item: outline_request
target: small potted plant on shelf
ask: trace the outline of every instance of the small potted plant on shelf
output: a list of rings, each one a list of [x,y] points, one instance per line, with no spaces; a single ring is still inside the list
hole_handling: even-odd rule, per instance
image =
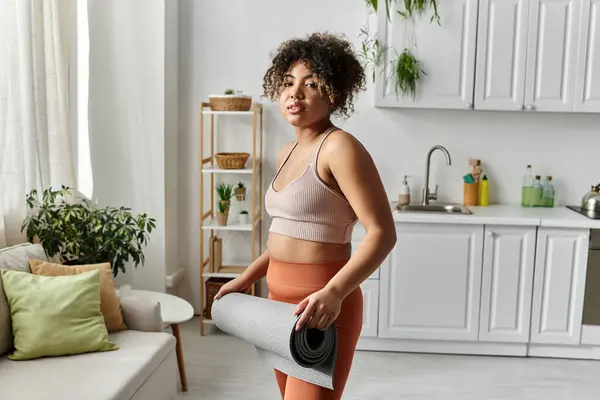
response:
[[[249,216],[248,211],[244,210],[242,210],[239,214],[239,223],[242,225],[248,224],[249,222]]]
[[[218,203],[217,222],[218,225],[227,225],[227,219],[230,207],[230,201],[233,195],[232,192],[233,186],[228,184],[220,183],[216,189],[219,199]]]
[[[226,226],[227,224],[229,210],[229,206],[226,202],[222,201],[218,201],[218,210],[216,214],[216,219],[217,225],[222,226]]]
[[[209,95],[209,102],[211,110],[216,111],[249,111],[252,104],[252,97],[244,94],[240,91],[235,91],[232,89],[226,89],[222,95]]]
[[[244,184],[240,181],[237,186],[234,190],[235,195],[237,200],[240,201],[244,201],[246,197],[246,188]]]

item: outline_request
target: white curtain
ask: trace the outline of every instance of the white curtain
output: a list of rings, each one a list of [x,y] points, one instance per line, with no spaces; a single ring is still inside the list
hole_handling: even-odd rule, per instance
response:
[[[31,190],[63,185],[74,187],[75,178],[69,129],[68,68],[68,26],[69,0],[1,0],[0,5],[0,248],[22,242],[24,238],[20,231],[21,223],[26,214],[25,195]]]

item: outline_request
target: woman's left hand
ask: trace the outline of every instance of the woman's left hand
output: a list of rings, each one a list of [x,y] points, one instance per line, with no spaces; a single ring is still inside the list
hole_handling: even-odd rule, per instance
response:
[[[305,323],[309,328],[316,328],[322,330],[326,330],[337,318],[341,310],[342,298],[327,288],[323,288],[307,297],[297,305],[294,315],[302,314],[296,325],[296,330],[299,331]]]

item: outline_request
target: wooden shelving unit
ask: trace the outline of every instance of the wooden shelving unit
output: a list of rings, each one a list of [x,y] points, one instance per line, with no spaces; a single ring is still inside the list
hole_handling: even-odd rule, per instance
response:
[[[253,103],[250,111],[212,111],[208,103],[202,102],[200,110],[200,152],[201,162],[200,185],[200,208],[201,212],[200,225],[200,300],[201,304],[200,321],[200,333],[204,336],[204,325],[213,322],[203,317],[206,306],[205,291],[205,280],[212,277],[234,278],[240,275],[263,251],[262,247],[263,171],[262,165],[263,153],[263,106],[259,103]],[[235,116],[242,118],[247,117],[252,117],[252,147],[249,160],[245,169],[219,169],[215,161],[215,119],[219,117],[230,118]],[[234,223],[223,226],[217,225],[215,221],[215,178],[220,174],[232,174],[251,175],[251,184],[248,189],[251,205],[249,212],[251,221],[247,224]],[[251,258],[245,263],[230,263],[224,262],[218,271],[209,271],[210,259],[210,250],[207,258],[204,251],[205,240],[214,236],[216,231],[234,231],[251,233]],[[210,207],[206,212],[204,201],[205,194],[204,183],[205,175],[209,176]],[[210,154],[205,158],[205,118],[209,119],[209,129],[210,141],[209,150]],[[260,292],[260,281],[252,286],[252,296]],[[241,148],[235,151],[243,151]]]

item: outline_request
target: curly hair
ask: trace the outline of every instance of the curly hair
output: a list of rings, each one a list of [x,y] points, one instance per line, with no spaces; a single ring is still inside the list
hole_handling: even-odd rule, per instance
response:
[[[341,36],[328,33],[313,33],[304,38],[293,38],[282,43],[272,57],[272,64],[265,74],[263,81],[264,96],[272,101],[276,100],[280,94],[283,87],[284,75],[295,62],[300,61],[309,62],[315,75],[319,82],[318,88],[322,95],[325,94],[333,104],[332,113],[348,118],[354,111],[354,101],[357,94],[365,88],[365,73],[363,67],[357,58],[350,43]]]

